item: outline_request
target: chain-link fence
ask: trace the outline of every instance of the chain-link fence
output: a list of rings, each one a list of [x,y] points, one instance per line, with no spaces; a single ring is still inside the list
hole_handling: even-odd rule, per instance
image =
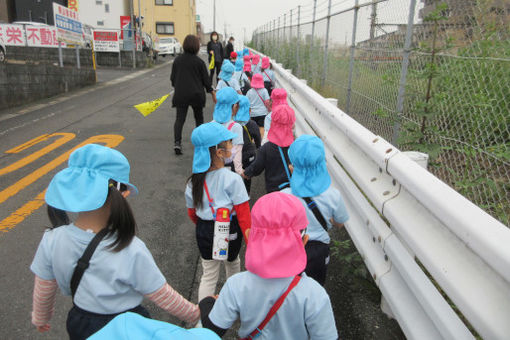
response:
[[[311,0],[308,5],[298,7],[257,29],[252,42],[255,48],[282,63],[324,96],[338,99],[339,107],[370,130],[405,150],[414,149],[431,155],[430,171],[502,222],[510,226],[510,0]]]

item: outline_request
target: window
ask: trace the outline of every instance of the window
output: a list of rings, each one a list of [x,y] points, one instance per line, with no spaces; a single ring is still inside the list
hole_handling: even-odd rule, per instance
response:
[[[155,0],[155,4],[158,5],[165,5],[172,6],[173,4],[173,0]]]
[[[96,5],[102,5],[102,0],[96,0]]]
[[[110,9],[109,4],[105,4],[105,13],[109,13],[110,11]]]
[[[97,26],[104,26],[104,20],[100,20],[102,21],[97,21]]]
[[[156,33],[161,34],[174,34],[174,23],[168,22],[157,22],[156,25]]]

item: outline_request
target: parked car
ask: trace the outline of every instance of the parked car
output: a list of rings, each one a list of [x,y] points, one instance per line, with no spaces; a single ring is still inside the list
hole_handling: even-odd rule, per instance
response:
[[[160,38],[159,41],[158,45],[156,49],[159,51],[158,54],[164,57],[170,54],[174,56],[178,54],[182,53],[182,47],[178,40],[177,39],[173,37],[168,37],[170,38]]]
[[[6,59],[6,47],[2,37],[0,37],[0,63],[5,63]]]

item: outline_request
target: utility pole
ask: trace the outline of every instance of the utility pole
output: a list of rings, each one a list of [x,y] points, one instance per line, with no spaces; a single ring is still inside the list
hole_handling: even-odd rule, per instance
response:
[[[214,0],[213,11],[213,31],[216,31],[216,0]]]
[[[136,66],[136,49],[135,30],[133,17],[134,13],[134,7],[133,0],[130,0],[130,9],[131,33],[133,37],[132,54],[133,67],[135,70]]]
[[[139,36],[141,47],[141,49],[143,49],[142,36],[142,24],[141,19],[142,21],[141,10],[141,0],[138,0],[138,22],[139,32]]]

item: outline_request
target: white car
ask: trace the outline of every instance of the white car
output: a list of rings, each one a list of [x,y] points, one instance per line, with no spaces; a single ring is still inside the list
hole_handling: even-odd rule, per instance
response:
[[[5,63],[6,59],[6,47],[3,40],[2,41],[2,37],[0,37],[0,63]]]
[[[170,54],[174,56],[178,54],[182,53],[182,47],[178,40],[177,39],[173,37],[168,37],[170,38],[160,38],[159,41],[157,49],[159,51],[158,54],[164,57]]]

